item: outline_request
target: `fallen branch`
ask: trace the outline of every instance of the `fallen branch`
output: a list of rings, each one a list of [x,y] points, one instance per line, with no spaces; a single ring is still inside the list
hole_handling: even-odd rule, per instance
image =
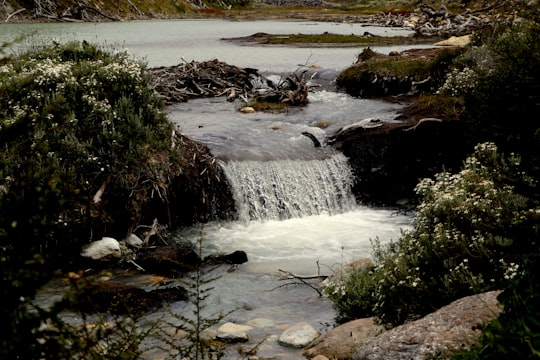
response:
[[[279,278],[282,280],[291,279],[295,279],[308,286],[313,289],[321,296],[323,295],[321,291],[316,287],[306,281],[306,280],[311,279],[323,279],[327,277],[327,276],[318,275],[308,276],[300,276],[284,270],[280,269],[277,270],[286,274],[286,277]]]
[[[440,123],[444,120],[437,118],[422,118],[413,126],[409,128],[405,129],[403,129],[403,131],[407,131],[414,130],[420,125],[427,122],[438,122]]]
[[[137,270],[145,272],[146,270],[139,265],[134,261],[132,260],[128,260],[128,262],[135,266],[135,267]]]
[[[5,21],[6,23],[9,22],[10,18],[26,10],[25,8],[22,8],[14,12],[9,15],[8,16]]]
[[[101,200],[101,198],[110,180],[110,177],[107,177],[93,197],[93,202],[96,204],[100,202]]]

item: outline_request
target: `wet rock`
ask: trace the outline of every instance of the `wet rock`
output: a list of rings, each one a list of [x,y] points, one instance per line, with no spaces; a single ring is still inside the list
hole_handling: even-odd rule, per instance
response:
[[[144,244],[143,240],[138,236],[137,235],[132,233],[125,239],[125,243],[130,246],[134,248],[139,248],[143,246]]]
[[[238,250],[232,253],[223,255],[212,255],[205,258],[204,262],[210,264],[242,264],[248,262],[247,254],[244,251]]]
[[[280,336],[278,340],[279,344],[290,347],[301,348],[305,346],[314,340],[319,335],[318,331],[313,328],[309,323],[305,322],[301,322],[289,328],[283,332]]]
[[[322,355],[330,359],[343,360],[350,359],[353,354],[358,347],[363,345],[365,341],[372,338],[379,333],[383,331],[383,326],[375,324],[372,318],[365,318],[352,321],[339,326],[331,330],[327,333],[316,339],[305,348],[303,355],[308,358],[315,359]]]
[[[498,316],[502,309],[497,300],[498,290],[466,297],[455,301],[448,305],[421,319],[399,326],[366,341],[364,345],[354,353],[352,360],[380,360],[384,359],[403,360],[418,360],[435,357],[441,354],[445,354],[448,350],[465,349],[475,342],[482,333],[480,329]]]
[[[254,328],[248,325],[235,324],[231,322],[227,322],[221,326],[217,330],[217,339],[222,341],[229,342],[244,342],[249,340],[248,332]]]
[[[248,106],[244,107],[243,106],[240,110],[240,112],[247,114],[252,113],[256,112],[254,111],[256,110],[252,107]]]
[[[82,256],[88,258],[95,260],[99,260],[103,259],[107,257],[114,257],[118,258],[121,257],[121,250],[119,242],[115,239],[110,237],[103,237],[102,239],[92,242],[84,247],[81,253]]]

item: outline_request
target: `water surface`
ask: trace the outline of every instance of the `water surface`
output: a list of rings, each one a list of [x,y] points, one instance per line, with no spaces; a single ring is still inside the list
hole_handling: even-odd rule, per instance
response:
[[[49,43],[53,40],[64,42],[71,40],[85,40],[89,42],[105,45],[118,50],[126,49],[137,58],[145,59],[150,67],[175,65],[184,61],[202,61],[216,59],[242,67],[252,67],[265,71],[294,71],[298,65],[315,65],[321,68],[341,69],[352,64],[361,48],[290,48],[282,47],[246,46],[220,40],[224,38],[247,36],[257,32],[264,32],[272,34],[286,34],[291,33],[314,34],[328,33],[361,35],[366,31],[377,35],[390,36],[407,36],[412,34],[412,30],[372,26],[364,24],[272,20],[266,21],[234,21],[220,19],[216,20],[161,20],[85,23],[56,23],[0,24],[0,43],[14,39],[19,35],[26,35],[27,39],[17,45],[10,51],[19,52],[28,47]],[[400,46],[373,47],[384,53],[405,48]]]

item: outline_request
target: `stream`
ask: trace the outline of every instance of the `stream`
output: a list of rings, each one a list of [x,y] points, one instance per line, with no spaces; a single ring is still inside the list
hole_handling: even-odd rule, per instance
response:
[[[241,346],[247,349],[256,347],[259,358],[302,359],[301,350],[280,346],[276,339],[283,330],[305,320],[322,333],[333,327],[336,315],[331,302],[310,287],[293,280],[280,280],[280,269],[300,275],[329,274],[340,266],[357,259],[371,256],[371,241],[377,238],[382,242],[398,239],[402,229],[409,227],[412,215],[399,213],[392,209],[370,208],[357,203],[351,193],[353,175],[344,156],[329,147],[316,148],[302,132],[308,131],[324,144],[326,137],[345,125],[371,117],[391,123],[403,105],[375,100],[357,99],[336,91],[333,81],[339,72],[353,63],[361,48],[308,48],[245,46],[220,40],[226,37],[247,36],[257,32],[278,33],[321,33],[362,34],[366,31],[379,35],[408,35],[410,30],[379,27],[361,24],[283,21],[170,20],[166,21],[131,21],[115,23],[0,24],[0,43],[14,39],[16,35],[25,34],[26,38],[4,51],[16,53],[49,41],[85,40],[116,49],[124,49],[147,62],[149,67],[175,65],[182,61],[219,59],[232,65],[255,68],[274,78],[307,66],[312,72],[313,82],[324,84],[310,93],[308,105],[281,113],[240,114],[239,103],[229,103],[223,98],[199,99],[167,107],[167,114],[180,132],[207,145],[223,167],[233,188],[239,220],[198,225],[174,233],[178,241],[202,242],[204,254],[227,253],[240,249],[247,253],[249,261],[230,273],[226,267],[216,269],[219,278],[212,283],[212,295],[207,299],[205,317],[231,311],[219,324],[227,321],[254,325],[247,342]],[[157,281],[151,276],[142,274],[138,276],[114,276],[115,280],[151,289]],[[36,301],[44,306],[57,299],[62,287],[44,289]],[[163,321],[172,313],[165,310],[148,314],[142,321]],[[189,303],[177,302],[170,305],[170,312],[184,314],[189,311]],[[160,357],[153,342],[145,343],[146,359]],[[225,359],[241,359],[235,346],[227,348]],[[408,48],[404,46],[374,47],[374,50],[384,53]],[[74,323],[82,321],[73,314],[66,314],[66,319]]]

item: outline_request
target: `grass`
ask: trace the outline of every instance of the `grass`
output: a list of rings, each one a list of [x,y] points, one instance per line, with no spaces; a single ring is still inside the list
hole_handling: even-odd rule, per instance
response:
[[[305,44],[324,46],[356,46],[397,45],[425,43],[427,41],[416,38],[403,36],[383,37],[384,36],[361,35],[348,35],[328,33],[318,34],[277,34],[257,33],[250,36],[237,38],[229,38],[224,40],[239,41],[250,43],[255,43],[263,45],[293,45],[297,46]],[[431,38],[429,41],[432,42]]]

